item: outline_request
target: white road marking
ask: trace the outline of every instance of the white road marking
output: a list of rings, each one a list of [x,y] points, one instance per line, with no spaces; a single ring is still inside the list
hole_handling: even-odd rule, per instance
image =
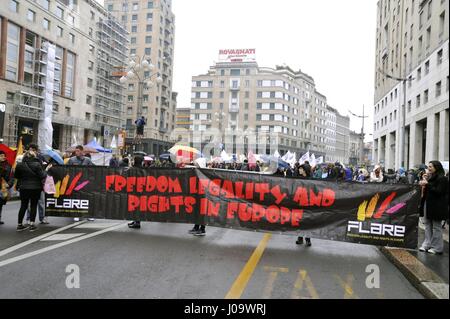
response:
[[[33,252],[28,253],[15,257],[5,260],[0,262],[0,267],[28,258],[37,255],[68,245],[74,243],[78,242],[82,240],[97,236],[107,232],[109,232],[125,226],[129,223],[127,222],[122,224],[121,224],[89,234],[56,244],[48,247],[43,248]]]
[[[83,224],[73,228],[80,229],[102,229],[110,227],[117,225],[119,225],[119,223],[95,223],[90,222]]]
[[[56,234],[43,239],[43,240],[40,241],[62,241],[67,240],[84,235],[86,234],[84,233],[72,233],[70,234]]]
[[[24,247],[48,237],[60,232],[81,224],[85,223],[87,221],[80,221],[57,229],[37,237],[36,237],[24,242],[0,251],[0,257],[10,253],[16,250]]]

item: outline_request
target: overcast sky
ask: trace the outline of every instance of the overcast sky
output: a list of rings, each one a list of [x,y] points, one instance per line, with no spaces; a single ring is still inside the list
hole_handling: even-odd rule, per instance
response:
[[[179,92],[178,106],[190,106],[191,76],[205,74],[213,63],[218,60],[218,49],[245,48],[255,48],[258,66],[274,67],[285,63],[295,70],[300,69],[314,78],[317,90],[327,97],[328,104],[337,109],[344,115],[349,115],[348,110],[362,114],[362,105],[366,105],[366,113],[370,116],[365,122],[366,133],[372,133],[376,26],[376,0],[202,0],[173,0],[173,9],[176,19],[174,70],[174,91]],[[351,118],[351,129],[361,131],[361,119]]]

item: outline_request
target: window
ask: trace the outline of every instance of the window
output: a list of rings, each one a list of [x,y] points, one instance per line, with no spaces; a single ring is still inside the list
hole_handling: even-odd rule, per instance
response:
[[[153,7],[153,1],[149,1],[147,5],[148,10],[149,9],[152,9]]]
[[[113,8],[113,4],[109,4],[107,7],[108,12],[109,11],[113,11],[114,9]]]
[[[66,116],[70,116],[71,111],[70,107],[65,107],[65,112]]]
[[[132,95],[128,95],[128,102],[133,102],[134,98],[134,96]]]
[[[49,20],[44,18],[43,21],[43,28],[47,30],[51,29],[50,28],[50,22]]]
[[[439,37],[443,37],[442,36],[444,32],[445,26],[445,11],[444,11],[440,14],[439,29]]]
[[[442,64],[443,56],[443,51],[442,49],[438,51],[437,56],[437,65],[441,65]]]
[[[139,7],[138,9],[138,3],[133,3],[132,6],[132,10],[134,11],[138,11]]]
[[[131,37],[130,40],[131,45],[132,44],[136,44],[136,37]]]
[[[75,54],[72,53],[68,51],[67,53],[66,64],[66,69],[65,90],[65,96],[68,97],[74,97],[73,86],[75,71]]]
[[[417,73],[417,79],[418,81],[421,80],[421,68],[418,68]],[[408,82],[411,83],[411,81]]]
[[[75,42],[75,38],[74,34],[70,33],[69,34],[69,39],[72,44],[76,43]]]
[[[441,81],[440,81],[436,83],[436,98],[440,96],[441,94]]]
[[[89,45],[89,52],[92,54],[94,54],[95,48],[93,45]]]
[[[152,25],[146,25],[146,30],[147,32],[151,32],[152,30]]]
[[[429,70],[430,64],[428,60],[426,63],[425,61],[425,74],[426,76],[429,72]]]
[[[417,108],[420,107],[421,103],[421,99],[420,94],[416,96],[416,106]]]
[[[427,30],[426,44],[426,48],[429,48],[430,47],[431,35],[431,25]]]
[[[95,20],[95,13],[92,11],[90,11],[91,16],[91,20]]]
[[[86,104],[91,105],[92,103],[92,96],[87,95],[86,98]]]
[[[56,16],[61,19],[63,19],[64,14],[64,10],[61,8],[57,6],[55,12]]]
[[[85,119],[88,121],[92,120],[91,119],[91,113],[86,112],[85,115]]]
[[[35,22],[36,13],[34,11],[30,10],[28,10],[27,15],[27,20],[31,22]]]
[[[13,12],[18,12],[19,8],[18,9],[19,5],[18,1],[14,0],[10,0],[9,9]]]
[[[411,107],[412,103],[410,99],[407,104],[408,104],[407,112],[409,112],[407,113],[411,112]]]
[[[145,39],[145,43],[149,44],[152,43],[152,36],[146,36]]]
[[[137,22],[138,18],[138,15],[137,14],[133,14],[132,17],[132,22]]]
[[[89,28],[89,36],[93,36],[93,29],[91,28]]]
[[[144,53],[145,51],[145,55],[151,55],[151,48],[145,48]]]
[[[131,26],[131,33],[136,33],[137,31],[137,26],[135,25],[133,26]]]
[[[428,103],[429,95],[429,90],[425,90],[424,93],[424,104],[427,104]]]
[[[92,61],[88,61],[88,68],[89,70],[93,70],[94,68],[94,62]]]
[[[68,19],[69,24],[74,25],[75,21],[75,20],[74,16],[70,15],[69,14]]]
[[[430,19],[432,14],[432,0],[431,0],[428,2],[428,6],[427,19]]]
[[[88,77],[87,82],[88,87],[92,88],[93,86],[93,79],[89,78]]]
[[[240,76],[240,69],[231,69],[230,74],[232,76]]]
[[[57,29],[57,35],[60,37],[64,36],[63,35],[63,29],[62,28],[58,26]]]
[[[147,22],[152,22],[153,17],[153,13],[147,13]]]

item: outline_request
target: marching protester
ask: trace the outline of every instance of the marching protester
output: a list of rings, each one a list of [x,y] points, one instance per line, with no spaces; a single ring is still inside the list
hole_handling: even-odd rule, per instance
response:
[[[420,214],[423,218],[423,222],[425,226],[425,239],[419,250],[433,254],[442,255],[444,248],[442,226],[442,221],[448,219],[449,215],[448,198],[448,179],[445,175],[445,172],[440,161],[431,161],[428,166],[428,172],[424,174],[423,178],[419,183],[423,190],[422,194],[422,198],[420,206]]]
[[[381,171],[381,167],[380,165],[376,165],[374,168],[374,171],[370,173],[370,175],[369,182],[374,183],[372,182],[382,183],[384,179],[383,175]]]
[[[17,231],[22,231],[28,228],[32,231],[36,230],[35,221],[38,203],[41,193],[43,190],[43,182],[46,176],[46,170],[44,170],[36,154],[33,150],[28,150],[23,157],[22,162],[17,164],[14,176],[18,181],[17,185],[20,193],[21,206],[19,211]],[[30,223],[28,227],[23,225],[23,221],[27,207],[31,201],[30,209],[31,213],[30,219]],[[51,168],[51,165],[47,166],[47,170]]]
[[[129,161],[128,157],[124,157],[121,161],[120,160],[119,167],[129,167]]]
[[[7,202],[9,198],[9,188],[12,187],[13,180],[11,177],[11,167],[6,159],[6,155],[4,151],[0,151],[0,180],[1,184],[0,205],[0,225],[3,225],[4,223],[2,220],[2,211],[3,207]]]
[[[127,173],[131,173],[143,167],[144,157],[140,155],[136,155],[133,160],[133,164],[131,168],[127,170]],[[137,219],[130,223],[128,223],[128,227],[132,229],[139,229],[141,228],[141,224],[140,220]]]
[[[311,168],[309,164],[309,162],[305,161],[305,163],[301,165],[300,164],[299,173],[299,178],[302,179],[307,179],[311,178]],[[298,245],[302,245],[304,242],[304,237],[302,236],[298,236],[296,243]],[[313,244],[311,244],[311,239],[308,237],[306,237],[306,246],[309,247]],[[307,165],[305,169],[305,164]]]
[[[84,166],[92,166],[94,165],[89,157],[88,157],[84,155],[83,154],[84,149],[82,145],[78,145],[75,149],[74,156],[70,158],[67,164],[67,165]],[[75,216],[74,221],[80,221],[80,218],[76,217]],[[94,219],[92,218],[88,218],[89,221],[94,221]]]
[[[109,162],[109,167],[114,168],[118,168],[119,166],[119,161],[116,154],[113,154],[112,157]]]

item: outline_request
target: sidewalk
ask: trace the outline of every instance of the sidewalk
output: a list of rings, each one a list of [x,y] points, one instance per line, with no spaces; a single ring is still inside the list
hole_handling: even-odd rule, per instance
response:
[[[385,255],[405,276],[426,298],[435,299],[449,299],[449,227],[447,224],[444,233],[444,255],[434,255],[416,250],[409,250],[385,247],[379,248]],[[418,244],[421,244],[424,238],[424,226],[419,222],[419,233]]]

